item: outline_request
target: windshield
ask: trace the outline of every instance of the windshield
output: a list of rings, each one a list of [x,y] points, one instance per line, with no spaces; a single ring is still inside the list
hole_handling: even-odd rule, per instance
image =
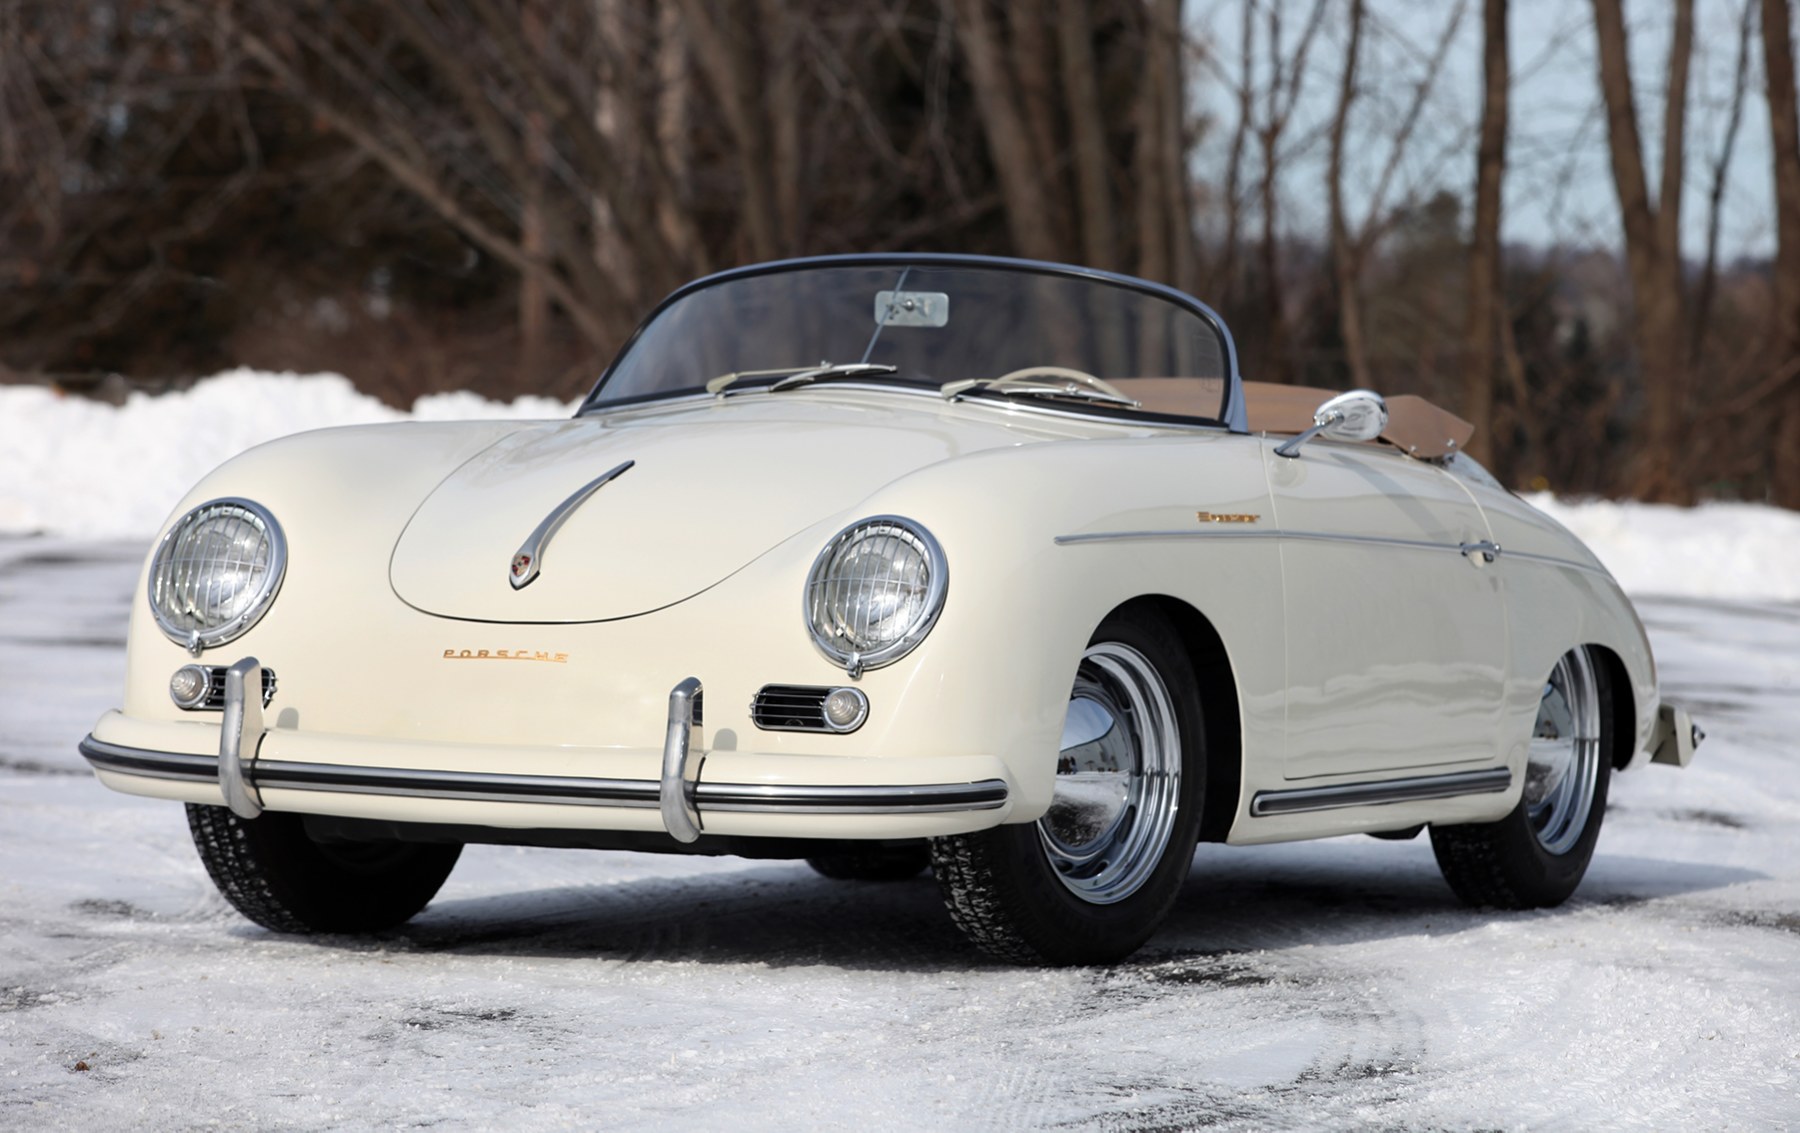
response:
[[[724,278],[674,298],[642,327],[583,407],[583,411],[707,389],[792,388],[782,377],[830,366],[817,380],[850,380],[938,388],[952,381],[978,382],[1049,367],[1096,377],[1143,403],[1139,411],[1220,420],[1229,377],[1227,352],[1218,330],[1197,312],[1155,292],[1099,278],[1024,267],[901,262],[807,265]],[[1019,390],[984,386],[969,390],[965,396],[998,396]]]

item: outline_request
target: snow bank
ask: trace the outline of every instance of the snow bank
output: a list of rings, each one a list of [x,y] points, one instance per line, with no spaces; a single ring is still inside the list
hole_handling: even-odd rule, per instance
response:
[[[1586,542],[1629,593],[1691,597],[1800,602],[1800,514],[1760,504],[1708,503],[1691,509],[1631,502],[1557,500],[1547,492],[1524,497]]]
[[[183,392],[157,396],[135,394],[120,408],[33,387],[0,387],[0,533],[46,533],[72,537],[148,538],[187,488],[228,455],[285,434],[334,425],[415,419],[548,418],[568,416],[574,407],[546,398],[524,398],[506,405],[465,393],[435,395],[419,401],[404,414],[358,392],[343,376],[276,374],[237,370],[208,379]],[[1529,498],[1589,544],[1631,593],[1800,602],[1800,515],[1760,505],[1714,503],[1690,510],[1632,503],[1559,501],[1544,493]]]
[[[157,396],[135,393],[120,408],[36,387],[0,387],[0,533],[48,533],[80,537],[149,537],[178,500],[198,479],[232,454],[283,435],[328,426],[416,419],[548,418],[569,416],[574,407],[549,398],[529,397],[506,405],[461,392],[422,397],[407,414],[358,392],[344,376],[263,373],[241,369],[217,375],[184,391]]]

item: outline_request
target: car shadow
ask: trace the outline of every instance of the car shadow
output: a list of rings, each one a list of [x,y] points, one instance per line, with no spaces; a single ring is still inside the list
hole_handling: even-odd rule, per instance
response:
[[[319,943],[356,951],[375,949],[453,954],[766,965],[780,967],[827,966],[855,970],[939,972],[1003,967],[976,951],[953,925],[930,874],[902,882],[842,882],[819,877],[802,863],[756,863],[739,870],[644,878],[476,897],[441,899],[407,926],[373,938],[327,938]],[[1501,922],[1545,922],[1650,904],[1664,898],[1721,888],[1765,877],[1751,869],[1600,854],[1578,894],[1558,909],[1517,912],[1462,907],[1442,882],[1425,839],[1396,846],[1358,838],[1262,847],[1201,846],[1190,878],[1167,921],[1132,963],[1416,936],[1448,936]]]

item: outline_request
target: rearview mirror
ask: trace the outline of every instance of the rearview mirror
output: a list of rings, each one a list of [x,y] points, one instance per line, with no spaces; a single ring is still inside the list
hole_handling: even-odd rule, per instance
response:
[[[1327,439],[1354,442],[1371,440],[1379,436],[1388,423],[1388,414],[1384,399],[1373,391],[1358,389],[1335,395],[1321,404],[1315,412],[1313,426],[1274,449],[1278,456],[1297,458],[1303,445],[1315,436],[1324,435]]]

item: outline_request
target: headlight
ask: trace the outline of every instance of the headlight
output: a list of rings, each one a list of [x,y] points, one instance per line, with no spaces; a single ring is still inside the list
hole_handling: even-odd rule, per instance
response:
[[[914,521],[894,516],[877,516],[861,520],[835,535],[819,554],[808,577],[805,593],[805,617],[814,642],[826,656],[856,677],[864,668],[875,668],[897,661],[918,645],[930,631],[944,603],[947,586],[947,568],[944,553],[930,533]]]
[[[273,601],[287,565],[285,539],[275,518],[262,506],[244,499],[228,498],[204,503],[185,514],[164,537],[154,554],[149,577],[149,600],[155,620],[164,633],[194,653],[231,641],[251,628]]]

